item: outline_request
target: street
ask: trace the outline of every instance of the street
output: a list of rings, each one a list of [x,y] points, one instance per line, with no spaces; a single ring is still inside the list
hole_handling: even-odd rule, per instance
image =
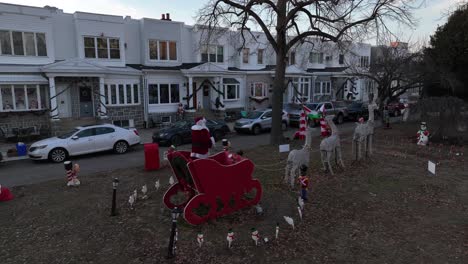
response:
[[[10,187],[37,183],[55,179],[65,178],[66,177],[63,163],[53,163],[46,161],[33,161],[28,159],[24,160],[0,163],[0,184]],[[70,159],[75,163],[79,163],[81,171],[78,176],[84,180],[96,173],[111,171],[127,168],[137,168],[144,169],[144,149],[143,145],[139,145],[130,149],[128,153],[121,155],[114,154],[111,152],[106,152],[74,157]],[[234,150],[253,148],[257,146],[269,144],[269,132],[265,132],[257,136],[246,134],[239,134],[233,133],[228,137]],[[341,133],[348,133],[352,132],[355,126],[355,122],[347,122],[337,126]],[[293,127],[285,131],[285,136],[291,138],[297,128]],[[189,150],[192,144],[186,144],[178,147],[179,150]],[[320,128],[310,128],[316,130],[315,135],[313,140],[319,140]],[[214,153],[222,150],[221,142],[217,142],[215,149],[212,153]],[[160,147],[159,152],[161,162],[163,154],[167,147]]]

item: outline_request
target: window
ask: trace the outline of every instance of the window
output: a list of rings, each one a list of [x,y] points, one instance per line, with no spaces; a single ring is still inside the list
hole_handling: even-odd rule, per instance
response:
[[[75,135],[78,136],[80,138],[91,137],[89,136],[94,136],[95,132],[94,130],[96,129],[93,128],[89,128],[91,129],[88,129],[81,131]]]
[[[344,64],[344,56],[345,55],[341,54],[339,56],[339,63],[340,65]]]
[[[309,57],[309,62],[312,63],[323,63],[323,53],[310,52]]]
[[[330,62],[333,60],[333,56],[332,55],[328,55],[325,57],[325,61]]]
[[[207,45],[202,48],[201,53],[201,61],[204,62],[211,62],[220,63],[224,62],[224,50],[223,46]]]
[[[325,103],[325,108],[326,110],[333,109],[333,106],[329,103]]]
[[[223,94],[224,93],[223,99],[226,100],[238,100],[240,97],[239,84],[224,84]]]
[[[256,82],[255,83],[251,83],[251,96],[254,97],[266,97],[267,95],[267,85],[266,83]]]
[[[291,52],[289,58],[289,63],[290,65],[294,65],[296,63],[295,60],[296,55],[295,52]]]
[[[96,37],[84,37],[84,54],[85,58],[111,59],[120,59],[120,41],[118,38]]]
[[[257,64],[261,64],[265,63],[263,61],[264,49],[258,49],[257,54]]]
[[[105,105],[134,105],[139,104],[139,85],[131,83],[130,84],[126,83],[121,83],[117,84],[105,84],[104,86],[105,94],[104,92],[105,100]]]
[[[149,84],[148,86],[149,98],[149,104],[170,104],[179,103],[180,101],[180,93],[179,84]]]
[[[14,31],[10,31],[0,30],[0,55],[30,56],[47,56],[47,51],[46,44],[45,33],[24,32]]]
[[[177,46],[176,42],[172,41],[160,40],[149,40],[149,56],[150,60],[171,61],[176,61],[177,59]]]
[[[369,67],[369,57],[367,56],[361,56],[360,58],[360,62],[359,66],[362,67]]]
[[[37,110],[46,109],[48,106],[47,93],[48,89],[48,85],[38,85],[30,84],[28,85],[0,85],[0,111],[22,111]]]
[[[96,135],[100,135],[109,134],[115,132],[115,129],[108,127],[96,127],[95,129],[95,133]]]
[[[242,52],[242,62],[246,64],[250,63],[249,62],[250,50],[249,48],[244,48]]]
[[[297,97],[294,99],[299,99],[305,102],[309,101],[310,96],[309,98],[310,83],[309,78],[293,78],[294,93],[296,96]]]
[[[314,93],[316,95],[327,95],[331,94],[331,82],[329,81],[324,81],[322,82],[315,82],[315,86]]]

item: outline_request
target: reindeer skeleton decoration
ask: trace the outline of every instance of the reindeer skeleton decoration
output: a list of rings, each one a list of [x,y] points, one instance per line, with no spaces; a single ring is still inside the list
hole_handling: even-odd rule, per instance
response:
[[[311,142],[312,134],[312,130],[307,128],[305,143],[302,149],[295,149],[290,152],[288,156],[287,163],[285,171],[284,182],[290,184],[291,188],[294,188],[295,182],[299,175],[299,169],[302,164],[308,166],[310,159]]]
[[[362,158],[361,151],[364,148],[366,158],[372,154],[372,147],[374,131],[375,123],[374,112],[378,107],[376,103],[376,100],[379,94],[376,92],[373,97],[372,103],[368,107],[369,114],[369,118],[366,123],[360,122],[355,124],[357,125],[354,131],[352,145],[353,154],[356,161],[360,160]]]
[[[324,118],[330,127],[332,132],[331,136],[324,138],[321,142],[320,146],[321,158],[324,170],[327,170],[325,163],[327,163],[331,174],[333,175],[333,172],[330,159],[333,153],[335,154],[335,160],[340,164],[342,168],[344,168],[344,164],[342,160],[341,147],[340,139],[337,128],[333,121],[334,115],[329,115]]]

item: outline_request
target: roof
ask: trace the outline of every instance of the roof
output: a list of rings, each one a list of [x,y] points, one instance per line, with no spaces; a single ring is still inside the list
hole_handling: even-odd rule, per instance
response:
[[[263,68],[257,69],[242,69],[235,67],[229,67],[228,70],[231,71],[243,71],[248,72],[265,71],[274,71],[276,66],[277,65],[267,65]]]
[[[0,84],[12,84],[16,83],[27,84],[48,84],[48,80],[41,75],[39,74],[17,74],[13,75],[9,74],[5,75],[1,74],[3,75],[0,75]]]
[[[127,64],[127,66],[137,70],[167,70],[172,71],[177,70],[190,69],[200,65],[204,63],[182,63],[181,65],[175,66],[150,66],[139,64]]]
[[[318,69],[307,69],[307,72],[311,73],[318,72],[340,72],[344,71],[349,68],[347,67],[326,67],[328,68]]]
[[[47,73],[57,73],[64,74],[62,73],[79,74],[118,74],[137,75],[141,75],[141,72],[129,67],[107,67],[90,61],[85,59],[76,58],[72,58],[61,61],[59,61],[41,67],[41,71]]]

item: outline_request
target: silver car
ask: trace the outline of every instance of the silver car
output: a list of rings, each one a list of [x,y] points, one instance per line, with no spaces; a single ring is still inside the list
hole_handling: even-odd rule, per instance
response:
[[[235,122],[234,126],[234,130],[239,133],[242,132],[247,132],[252,133],[256,135],[260,134],[262,131],[271,129],[272,123],[272,109],[266,109],[264,110],[259,110],[248,112],[245,118],[240,119]],[[289,119],[287,113],[283,111],[282,120],[282,129],[286,131],[289,123]]]

